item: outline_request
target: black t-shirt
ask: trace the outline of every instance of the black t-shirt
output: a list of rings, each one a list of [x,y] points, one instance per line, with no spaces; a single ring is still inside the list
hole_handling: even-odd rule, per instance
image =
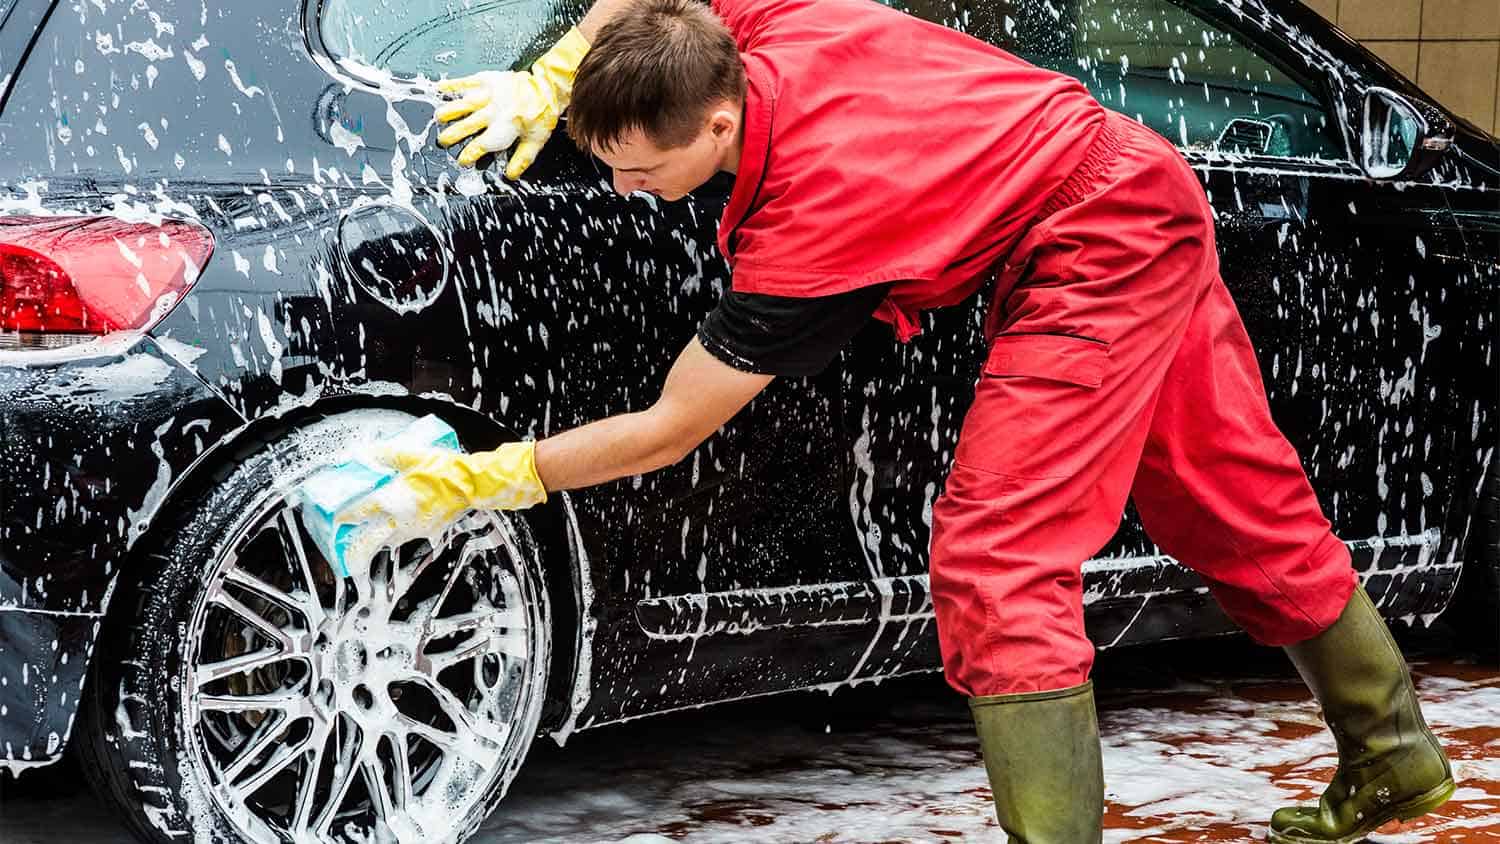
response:
[[[699,341],[713,355],[737,370],[752,373],[791,377],[812,376],[822,371],[872,316],[886,295],[888,285],[877,285],[830,296],[804,298],[742,293],[727,290],[716,309],[705,319],[698,332]]]

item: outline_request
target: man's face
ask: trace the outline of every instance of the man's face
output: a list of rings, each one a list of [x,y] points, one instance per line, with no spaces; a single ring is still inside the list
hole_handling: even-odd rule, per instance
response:
[[[597,156],[612,168],[614,189],[622,195],[645,191],[668,201],[676,201],[704,184],[718,172],[737,168],[738,112],[725,109],[712,112],[701,130],[686,146],[669,149],[661,148],[642,131],[634,129],[611,148],[594,151]]]

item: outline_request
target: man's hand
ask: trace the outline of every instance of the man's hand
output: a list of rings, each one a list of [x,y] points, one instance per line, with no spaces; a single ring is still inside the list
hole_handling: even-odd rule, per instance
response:
[[[459,99],[436,109],[436,119],[449,125],[438,136],[438,143],[446,148],[477,134],[463,149],[458,159],[461,166],[471,166],[484,155],[505,150],[517,143],[507,165],[506,176],[513,180],[519,178],[535,159],[556,127],[558,120],[571,98],[574,76],[590,45],[576,27],[533,65],[530,71],[516,72],[487,71],[456,79],[439,81],[438,89],[444,93],[461,95]]]
[[[382,536],[415,537],[438,533],[468,510],[519,510],[546,501],[547,493],[536,473],[533,442],[509,443],[493,451],[471,454],[431,447],[406,447],[390,444],[376,446],[372,458],[401,474],[334,517],[336,524],[362,525]]]

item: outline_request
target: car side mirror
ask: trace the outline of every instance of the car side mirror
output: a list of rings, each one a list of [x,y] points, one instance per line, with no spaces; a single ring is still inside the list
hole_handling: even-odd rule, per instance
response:
[[[1410,178],[1432,168],[1452,144],[1454,131],[1450,121],[1435,109],[1414,103],[1398,93],[1382,87],[1372,87],[1367,90],[1364,101],[1361,164],[1365,174],[1374,179]]]

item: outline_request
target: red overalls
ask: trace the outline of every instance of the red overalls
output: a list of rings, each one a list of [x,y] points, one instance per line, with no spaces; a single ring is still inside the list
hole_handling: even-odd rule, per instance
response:
[[[1295,452],[1271,420],[1254,353],[1218,271],[1211,210],[1195,174],[1168,141],[1101,107],[1076,80],[1029,65],[989,45],[864,0],[715,0],[738,42],[749,78],[742,161],[720,231],[720,247],[731,263],[735,290],[811,297],[895,281],[880,313],[905,341],[918,332],[918,310],[962,301],[998,268],[1000,279],[986,334],[991,347],[958,443],[955,463],[933,512],[931,585],[947,679],[962,693],[978,696],[1065,689],[1087,681],[1095,650],[1084,633],[1081,566],[1111,538],[1132,495],[1149,535],[1163,550],[1202,575],[1228,614],[1260,642],[1282,646],[1312,637],[1338,619],[1356,583],[1346,547],[1330,531]]]

